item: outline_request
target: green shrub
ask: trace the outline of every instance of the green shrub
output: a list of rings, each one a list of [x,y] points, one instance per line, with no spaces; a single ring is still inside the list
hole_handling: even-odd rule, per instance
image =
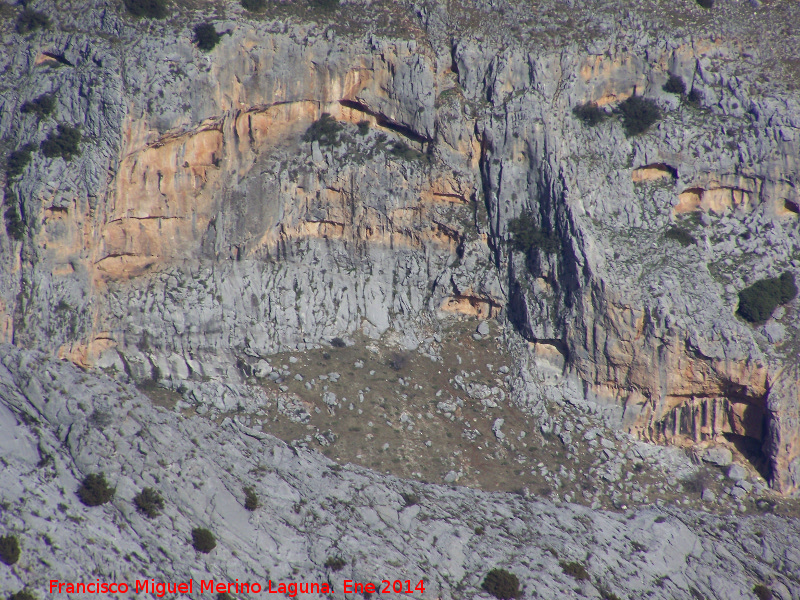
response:
[[[124,0],[125,6],[129,13],[137,17],[141,17],[159,19],[166,17],[166,0]]]
[[[138,495],[134,497],[134,503],[138,511],[149,518],[155,518],[160,514],[164,507],[164,500],[158,491],[149,487],[145,487]]]
[[[346,347],[346,343],[343,339],[339,337],[336,337],[331,340],[331,345],[336,348],[344,348]]]
[[[36,600],[36,597],[31,593],[25,590],[22,590],[11,594],[8,598],[8,600]]]
[[[578,105],[573,108],[573,114],[585,124],[589,126],[595,126],[599,124],[609,115],[594,102],[588,102],[583,104]]]
[[[602,600],[621,600],[619,596],[613,593],[605,587],[601,587],[599,590],[600,596]]]
[[[338,136],[343,129],[343,125],[340,123],[328,113],[322,113],[319,119],[313,122],[311,126],[308,128],[303,136],[303,141],[308,142],[316,141],[322,146],[338,146],[342,143]]]
[[[400,493],[401,497],[403,501],[405,507],[408,507],[416,505],[419,503],[419,496],[414,493]]]
[[[245,497],[244,507],[249,511],[254,511],[259,508],[260,504],[254,488],[252,486],[248,486],[243,488],[244,493]]]
[[[21,112],[28,114],[29,113],[33,113],[40,119],[44,118],[51,115],[55,108],[55,97],[51,94],[43,94],[34,99],[24,103],[21,108]]]
[[[339,0],[310,0],[313,7],[317,8],[324,11],[332,11],[339,7],[340,2]]]
[[[220,35],[216,30],[213,24],[207,22],[198,24],[194,28],[194,40],[199,49],[207,52],[213,49],[220,40]]]
[[[619,105],[618,110],[622,114],[625,131],[627,136],[634,136],[643,133],[660,118],[660,112],[654,101],[637,96],[631,96]]]
[[[586,569],[581,563],[575,562],[560,561],[560,565],[564,573],[578,580],[588,580],[590,576]]]
[[[408,365],[410,358],[409,354],[405,352],[394,352],[389,356],[388,365],[389,367],[396,371],[401,371]]]
[[[777,306],[791,301],[797,296],[798,292],[793,273],[785,272],[779,277],[762,279],[739,292],[739,306],[737,312],[744,319],[752,323],[762,323],[769,319]]]
[[[109,487],[103,472],[96,474],[90,474],[86,476],[77,491],[77,495],[83,504],[91,507],[103,505],[111,500],[114,496],[115,490]]]
[[[202,553],[210,553],[216,546],[216,539],[212,532],[206,528],[196,528],[192,530],[192,544],[195,550]]]
[[[671,226],[665,234],[666,238],[676,241],[685,247],[698,243],[697,242],[696,238],[687,230],[681,227]]]
[[[713,0],[697,0],[698,5],[705,9],[709,9],[713,8]]]
[[[673,74],[670,74],[669,78],[662,88],[665,92],[673,94],[682,95],[686,94],[686,86],[682,78]]]
[[[693,88],[689,93],[686,98],[686,102],[691,106],[696,108],[700,108],[702,104],[703,100],[703,94],[698,90]]]
[[[759,600],[770,600],[773,598],[773,594],[772,590],[768,587],[762,584],[758,584],[753,587],[753,592]]]
[[[398,158],[409,161],[424,161],[428,160],[427,155],[411,147],[406,143],[402,141],[397,141],[392,144],[392,146],[389,153]]]
[[[16,563],[20,556],[20,549],[18,539],[13,535],[9,535],[7,536],[0,537],[0,562],[10,566]]]
[[[345,560],[341,557],[329,557],[324,564],[325,567],[330,569],[335,572],[341,571],[347,564]]]
[[[364,136],[368,134],[370,127],[370,125],[369,121],[364,120],[357,123],[358,130],[358,134],[362,136]]]
[[[48,136],[41,144],[41,150],[44,155],[49,158],[62,157],[65,161],[69,161],[75,156],[80,155],[79,144],[81,140],[81,135],[78,129],[65,124],[58,124],[57,133],[51,131]]]
[[[6,209],[4,215],[6,230],[9,237],[17,241],[19,241],[23,239],[25,231],[25,225],[21,218],[20,214],[16,205],[13,205]]]
[[[18,33],[23,34],[29,33],[41,29],[45,29],[49,27],[49,19],[44,13],[27,8],[24,8],[18,17],[16,27]]]
[[[511,243],[513,249],[527,254],[534,249],[539,249],[549,254],[553,254],[558,252],[560,248],[560,242],[559,237],[551,233],[547,233],[540,229],[536,224],[532,214],[528,212],[524,212],[521,216],[511,220],[509,223],[509,231],[513,237]]]
[[[13,178],[21,174],[30,162],[31,158],[31,152],[35,150],[35,146],[29,143],[12,152],[8,155],[6,172],[9,178]]]
[[[521,597],[521,592],[517,576],[504,569],[491,569],[487,574],[482,584],[482,588],[491,595],[500,600],[511,600]]]
[[[259,12],[263,11],[266,7],[266,0],[240,0],[242,7],[249,11],[254,12]]]

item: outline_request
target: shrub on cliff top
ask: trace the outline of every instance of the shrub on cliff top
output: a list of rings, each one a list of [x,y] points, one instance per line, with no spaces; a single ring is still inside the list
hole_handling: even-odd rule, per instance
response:
[[[744,319],[752,323],[761,323],[769,319],[777,306],[791,301],[797,296],[798,292],[793,273],[785,272],[779,277],[762,279],[739,292],[739,306],[737,312]]]
[[[213,24],[207,22],[198,24],[194,28],[195,43],[200,50],[208,52],[214,48],[220,40],[220,35],[216,30]]]
[[[103,505],[111,500],[114,496],[115,490],[109,486],[102,472],[98,474],[90,474],[86,476],[77,491],[77,495],[83,504],[91,507]]]
[[[20,548],[16,536],[9,535],[7,536],[0,537],[0,561],[9,566],[14,564],[18,561],[20,554]]]
[[[79,144],[81,140],[81,136],[80,132],[77,128],[64,124],[59,124],[56,132],[50,132],[47,138],[41,144],[41,150],[44,155],[49,158],[62,157],[65,161],[69,161],[75,156],[80,155]]]
[[[489,593],[500,600],[512,600],[520,597],[521,593],[517,576],[504,569],[492,569],[486,576],[482,584],[482,588]]]
[[[166,17],[166,0],[124,0],[125,6],[129,13],[137,17],[143,17],[147,18],[160,19]]]
[[[622,114],[625,131],[627,136],[634,136],[645,132],[654,123],[660,118],[660,111],[654,101],[637,96],[631,96],[619,105],[618,110]]]
[[[512,235],[511,245],[513,249],[527,254],[533,249],[539,249],[549,254],[557,253],[560,247],[560,242],[557,236],[551,233],[545,232],[537,226],[533,217],[528,211],[509,222],[509,231]]]
[[[196,528],[192,530],[192,544],[195,550],[202,553],[210,553],[216,546],[216,541],[215,537],[211,531],[205,528]]]

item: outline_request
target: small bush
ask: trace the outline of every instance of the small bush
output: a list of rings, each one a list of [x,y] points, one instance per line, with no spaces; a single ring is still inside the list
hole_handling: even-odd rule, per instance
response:
[[[791,301],[797,296],[798,292],[793,273],[784,272],[780,277],[761,279],[750,286],[739,292],[739,306],[737,312],[744,319],[752,323],[762,323],[769,319],[777,306]]]
[[[158,491],[149,487],[145,487],[138,495],[134,497],[134,503],[138,511],[149,518],[155,518],[160,514],[164,507],[164,500]]]
[[[700,108],[702,104],[703,100],[703,94],[698,90],[693,88],[689,93],[686,98],[687,104],[696,108]]]
[[[521,592],[517,576],[504,569],[491,569],[487,574],[482,584],[482,588],[491,595],[500,600],[511,600],[521,597]]]
[[[396,371],[401,371],[408,365],[409,359],[409,355],[404,352],[395,352],[390,355],[388,362],[389,367]]]
[[[342,143],[338,136],[344,127],[339,122],[328,113],[322,113],[319,119],[308,128],[303,137],[303,141],[308,142],[317,141],[322,146],[338,146]]]
[[[676,241],[683,246],[686,247],[697,243],[697,239],[693,237],[689,231],[681,227],[676,227],[674,226],[669,228],[665,234],[666,238]]]
[[[643,98],[638,96],[631,96],[619,105],[618,110],[622,114],[625,131],[627,136],[634,136],[643,133],[660,118],[660,112],[656,104],[652,100]]]
[[[216,30],[213,24],[207,22],[198,24],[194,28],[194,41],[200,50],[208,52],[214,48],[220,40],[220,35]]]
[[[20,556],[20,549],[17,536],[9,535],[7,536],[0,537],[0,561],[9,566],[15,564],[18,560]]]
[[[682,78],[676,75],[670,74],[669,78],[662,88],[665,92],[673,94],[682,95],[686,94],[686,86]]]
[[[713,0],[697,0],[698,5],[705,9],[709,9],[713,8]]]
[[[339,337],[336,337],[331,340],[331,345],[336,348],[344,348],[346,347],[346,343],[343,339]]]
[[[33,144],[26,144],[14,151],[13,151],[8,155],[6,171],[9,178],[13,178],[21,174],[30,162],[31,158],[31,154],[35,147]]]
[[[398,141],[393,143],[389,153],[398,158],[409,161],[425,161],[428,159],[427,155],[411,147],[406,143],[402,141]]]
[[[330,569],[335,572],[341,571],[347,564],[345,560],[341,557],[329,557],[324,564],[325,567]]]
[[[266,7],[266,0],[241,0],[242,7],[251,12],[259,12],[263,11]]]
[[[25,226],[16,205],[12,205],[4,212],[6,231],[9,237],[17,241],[19,241],[23,239],[25,231]]]
[[[29,33],[41,29],[45,29],[49,27],[49,19],[44,13],[27,8],[24,8],[18,17],[16,27],[18,33],[23,34]]]
[[[577,562],[572,562],[560,561],[560,565],[564,573],[578,580],[587,580],[590,578],[589,574],[583,565]]]
[[[196,528],[192,530],[192,544],[195,550],[202,553],[210,553],[216,546],[216,539],[212,532],[206,528]]]
[[[773,594],[772,590],[768,587],[762,584],[758,584],[753,587],[753,592],[759,600],[770,600],[773,598]]]
[[[332,11],[339,7],[340,2],[339,0],[311,0],[311,3],[314,7],[324,11]]]
[[[558,252],[560,248],[560,240],[556,235],[542,231],[536,224],[532,214],[525,211],[521,216],[511,220],[509,223],[509,231],[513,237],[511,243],[513,249],[527,254],[534,249],[539,249],[549,254],[553,254]]]
[[[124,0],[125,6],[129,13],[137,17],[142,17],[156,19],[160,19],[166,17],[166,0]]]
[[[111,500],[114,496],[115,490],[109,487],[103,472],[96,474],[90,474],[86,476],[77,491],[77,495],[83,504],[91,507],[103,505]]]
[[[599,588],[600,597],[604,600],[621,600],[620,597],[604,587]]]
[[[484,535],[485,531],[485,528],[482,526],[478,526],[474,528],[474,533],[477,535]]]
[[[403,500],[405,508],[416,505],[419,503],[419,496],[414,493],[400,493]]]
[[[254,488],[249,486],[243,488],[244,493],[245,497],[244,507],[249,511],[254,511],[259,508],[260,504]]]
[[[11,594],[8,598],[8,600],[36,600],[36,597],[31,593],[25,590],[22,590]]]
[[[361,121],[357,124],[358,130],[358,134],[362,136],[364,136],[368,134],[370,127],[369,121]]]
[[[50,116],[53,112],[55,108],[55,97],[51,94],[43,94],[34,99],[24,103],[21,108],[21,112],[27,114],[31,113],[36,115],[40,119]]]
[[[708,474],[703,468],[684,478],[681,483],[684,490],[690,493],[694,493],[700,495],[708,488],[711,480]]]
[[[78,129],[65,124],[58,124],[57,133],[51,131],[47,138],[41,144],[41,150],[44,155],[49,158],[62,157],[65,161],[69,161],[75,156],[80,155],[79,144],[81,140],[81,135]]]
[[[578,105],[573,108],[573,114],[586,125],[591,126],[595,126],[599,124],[609,115],[594,102],[588,102],[583,104]]]

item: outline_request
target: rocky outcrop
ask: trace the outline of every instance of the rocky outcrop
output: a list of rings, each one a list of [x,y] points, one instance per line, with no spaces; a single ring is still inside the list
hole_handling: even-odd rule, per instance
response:
[[[82,126],[82,155],[68,163],[36,154],[20,177],[6,184],[6,206],[17,206],[27,228],[21,240],[2,235],[1,335],[18,346],[44,349],[86,366],[112,367],[179,387],[181,379],[240,379],[239,363],[280,350],[311,347],[343,333],[401,331],[406,347],[416,347],[427,335],[420,326],[448,313],[509,319],[521,334],[585,384],[586,394],[625,408],[620,425],[648,440],[706,445],[741,435],[761,443],[774,488],[790,495],[800,491],[796,381],[796,302],[782,309],[769,333],[736,318],[737,292],[759,278],[798,269],[798,107],[796,95],[758,71],[771,53],[733,6],[718,10],[731,36],[689,31],[665,20],[657,37],[635,9],[629,16],[638,27],[602,16],[603,29],[578,40],[558,14],[492,2],[461,9],[432,2],[377,13],[404,24],[394,35],[348,32],[315,14],[318,25],[278,12],[259,22],[244,15],[215,23],[228,33],[209,54],[198,51],[180,14],[167,24],[135,22],[87,1],[83,17],[65,16],[60,30],[24,37],[8,31],[3,67],[26,74],[22,84],[5,82],[1,133],[14,147],[42,141],[54,122],[19,113],[21,103],[43,92],[56,93],[58,121]],[[589,128],[571,114],[576,105],[592,101],[610,111],[633,94],[657,102],[663,118],[642,136],[627,138],[617,116]],[[508,221],[523,215],[559,239],[559,252],[511,252]],[[338,144],[303,139],[303,133],[326,111],[342,126]],[[691,103],[662,90],[670,73],[681,77],[693,93]],[[672,227],[683,228],[693,241],[684,246],[665,234]]]

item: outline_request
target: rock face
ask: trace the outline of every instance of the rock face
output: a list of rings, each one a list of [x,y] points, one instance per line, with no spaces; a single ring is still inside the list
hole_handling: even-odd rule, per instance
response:
[[[45,598],[51,581],[80,582],[186,582],[192,579],[195,593],[202,581],[259,583],[328,582],[336,600],[344,599],[344,581],[425,580],[425,592],[414,597],[448,599],[481,594],[480,585],[490,568],[505,568],[518,576],[526,594],[547,599],[581,596],[598,598],[600,590],[623,597],[730,599],[747,596],[761,580],[782,600],[798,600],[800,530],[796,521],[767,517],[727,517],[652,508],[622,515],[544,500],[403,481],[357,467],[340,467],[316,452],[292,447],[228,418],[221,426],[200,417],[185,418],[154,406],[133,387],[87,373],[72,364],[0,344],[0,461],[1,532],[18,538],[22,552],[15,566],[0,565],[0,593],[7,594],[23,589]],[[110,503],[95,507],[83,506],[74,492],[86,475],[102,471],[116,493]],[[136,509],[132,500],[145,486],[157,490],[166,499],[160,515],[150,519]],[[208,528],[217,540],[211,553],[196,552],[191,546],[193,528]],[[587,570],[586,580],[575,580],[565,564],[575,562]],[[246,510],[246,487],[255,495],[259,508]]]
[[[100,2],[79,2],[81,10],[59,16],[52,30],[23,37],[4,25],[3,69],[20,76],[3,80],[0,133],[10,149],[40,143],[58,122],[81,126],[81,155],[67,162],[34,152],[31,163],[5,185],[7,234],[0,234],[0,336],[18,347],[42,349],[81,365],[125,370],[138,380],[155,379],[177,388],[186,379],[238,380],[271,352],[315,346],[339,335],[402,332],[404,346],[415,348],[447,313],[510,320],[540,358],[583,380],[586,395],[623,408],[621,426],[647,440],[689,445],[748,440],[766,465],[773,488],[788,495],[800,492],[800,385],[796,300],[776,312],[782,335],[736,318],[737,292],[762,277],[798,271],[800,104],[793,88],[795,59],[761,40],[748,6],[723,6],[713,27],[698,7],[687,8],[702,25],[695,32],[639,7],[619,22],[615,14],[601,16],[599,29],[580,29],[580,14],[595,22],[594,7],[577,7],[569,23],[545,5],[535,9],[494,1],[456,9],[434,1],[379,7],[353,2],[341,7],[342,22],[323,12],[291,16],[291,2],[259,21],[238,10],[214,23],[226,36],[207,54],[192,45],[190,15],[177,13],[166,22],[131,19]],[[573,107],[591,101],[609,111],[634,94],[656,101],[663,117],[641,136],[627,137],[617,116],[589,128],[573,115]],[[556,240],[556,250],[512,251],[508,223],[522,216]],[[305,130],[326,111],[341,127],[334,143],[304,138]],[[20,106],[44,92],[56,97],[55,116],[39,120]],[[780,32],[797,19],[797,5],[762,14]],[[691,93],[688,100],[662,90],[669,74],[680,76]],[[20,215],[24,231],[14,236],[10,209]],[[761,64],[787,66],[782,81]],[[376,29],[371,19],[385,19],[397,29]]]

